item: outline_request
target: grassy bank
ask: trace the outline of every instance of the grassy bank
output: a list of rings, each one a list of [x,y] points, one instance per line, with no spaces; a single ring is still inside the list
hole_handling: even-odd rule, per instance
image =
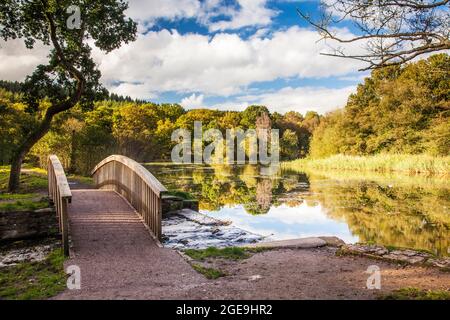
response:
[[[282,168],[295,170],[306,169],[354,171],[370,171],[387,173],[392,172],[400,172],[412,174],[429,174],[450,175],[450,156],[444,157],[436,157],[425,155],[395,155],[381,154],[373,156],[357,156],[335,155],[328,158],[320,159],[300,159],[282,163]]]
[[[63,262],[65,257],[60,249],[55,249],[43,262],[27,262],[14,266],[2,268],[0,272],[0,300],[4,299],[11,300],[28,300],[45,299],[56,295],[65,289],[67,276],[64,272]]]

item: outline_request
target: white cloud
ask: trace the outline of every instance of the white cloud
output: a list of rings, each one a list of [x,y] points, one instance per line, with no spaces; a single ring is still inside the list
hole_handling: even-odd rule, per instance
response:
[[[267,3],[267,0],[237,0],[240,7],[229,11],[226,15],[230,20],[222,20],[215,22],[207,22],[210,31],[237,29],[248,26],[261,26],[268,25],[272,22],[272,18],[278,15],[276,11],[266,7]]]
[[[105,56],[96,51],[96,56],[105,82],[110,84],[120,81],[128,83],[130,89],[136,83],[150,89],[153,94],[166,91],[174,91],[182,93],[198,92],[207,95],[231,96],[244,92],[247,85],[257,82],[271,81],[281,78],[318,78],[334,76],[343,76],[358,69],[362,64],[352,60],[341,60],[331,57],[321,56],[320,53],[328,48],[324,42],[317,42],[319,36],[314,30],[292,27],[286,30],[274,32],[270,38],[260,37],[252,37],[244,39],[235,34],[219,33],[212,37],[198,34],[190,34],[180,35],[176,30],[152,32],[139,36],[136,42],[127,45]],[[347,30],[341,29],[341,34],[348,34]],[[111,84],[109,88],[116,91]]]
[[[196,95],[195,93],[190,96],[183,99],[182,100],[180,104],[185,108],[190,109],[199,108],[203,107],[203,105],[204,95],[202,94]]]
[[[245,96],[239,97],[239,100],[245,102],[244,105],[255,104],[267,106],[272,112],[276,111],[280,113],[284,113],[292,110],[304,113],[307,111],[315,111],[321,114],[343,107],[344,107],[350,94],[356,91],[355,85],[338,89],[315,87],[300,87],[294,88],[290,87],[286,87],[274,92],[264,93],[257,95]]]
[[[268,0],[236,0],[236,5],[230,4],[230,1],[218,0],[207,0],[203,1],[195,0],[130,0],[127,14],[134,19],[140,22],[141,31],[145,31],[145,26],[152,26],[158,18],[162,18],[170,20],[178,20],[184,18],[195,18],[199,23],[208,27],[210,31],[227,30],[233,30],[251,26],[262,26],[270,24],[272,20],[278,13],[274,10],[267,8],[267,4]]]
[[[25,80],[26,76],[32,73],[36,66],[40,64],[46,64],[48,60],[47,56],[49,53],[49,48],[36,42],[35,48],[31,50],[27,49],[23,41],[23,40],[18,39],[6,41],[0,40],[0,80],[17,81],[21,81]]]
[[[182,18],[192,18],[197,14],[201,6],[200,0],[131,0],[129,3],[129,8],[127,12],[130,17],[141,22],[152,22],[158,18],[164,18],[172,20]]]
[[[154,98],[156,97],[151,91],[151,89],[148,84],[136,83],[121,83],[115,87],[114,92],[119,95],[125,96],[129,96],[136,99],[142,99],[142,100]]]

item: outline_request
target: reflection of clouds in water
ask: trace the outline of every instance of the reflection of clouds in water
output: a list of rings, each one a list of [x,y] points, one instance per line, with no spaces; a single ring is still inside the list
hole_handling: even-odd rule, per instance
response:
[[[336,221],[328,217],[325,210],[320,204],[313,207],[308,206],[305,202],[296,207],[290,207],[284,204],[277,207],[272,207],[266,215],[250,216],[241,205],[225,207],[218,211],[211,212],[203,210],[201,212],[220,219],[232,221],[235,226],[254,233],[269,236],[271,240],[279,240],[290,239],[314,236],[336,236],[348,243],[354,243],[358,241],[358,237],[353,235],[345,222]]]

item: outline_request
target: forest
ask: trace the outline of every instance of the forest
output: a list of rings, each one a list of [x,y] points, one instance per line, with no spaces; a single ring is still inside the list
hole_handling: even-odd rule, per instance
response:
[[[310,154],[314,158],[322,158],[336,154],[342,154],[366,156],[383,153],[408,154],[426,154],[436,156],[450,155],[450,57],[446,54],[439,54],[417,62],[408,64],[404,67],[392,66],[373,71],[371,77],[366,78],[363,84],[359,85],[355,94],[351,95],[345,108],[333,112],[323,117],[312,138]]]
[[[425,154],[435,156],[445,156],[450,154],[450,125],[449,121],[450,103],[450,57],[446,54],[439,54],[403,67],[391,66],[376,70],[358,86],[357,92],[349,97],[347,105],[343,108],[322,116],[312,111],[303,115],[295,110],[282,115],[276,112],[270,113],[265,106],[249,106],[242,112],[204,109],[186,110],[178,104],[158,104],[110,94],[88,106],[80,105],[57,116],[49,133],[35,145],[26,160],[44,167],[48,153],[56,153],[69,171],[75,173],[87,174],[98,161],[113,153],[119,153],[142,162],[169,161],[172,147],[171,134],[175,129],[182,128],[192,129],[194,121],[202,121],[204,129],[217,128],[224,132],[228,128],[239,127],[243,129],[254,128],[257,117],[263,113],[269,114],[273,127],[280,130],[281,160],[304,158],[323,158],[337,154],[358,155],[365,156],[383,153],[400,154]],[[31,131],[50,103],[45,98],[40,101],[37,113],[28,106],[24,97],[21,84],[2,81],[0,85],[0,164],[8,164],[16,148],[26,134]]]

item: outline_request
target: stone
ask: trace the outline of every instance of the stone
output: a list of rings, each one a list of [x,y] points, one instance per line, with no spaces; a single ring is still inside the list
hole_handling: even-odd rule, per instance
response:
[[[13,266],[25,262],[37,262],[45,260],[49,253],[60,244],[57,242],[47,245],[41,245],[19,249],[16,249],[1,253],[0,256],[0,268],[4,267]]]
[[[325,241],[326,241],[327,245],[331,246],[340,247],[346,244],[345,243],[342,239],[341,239],[337,237],[333,236],[324,236],[322,237],[318,237],[321,239]]]
[[[203,214],[185,209],[180,212],[164,217],[162,221],[163,234],[163,242],[164,246],[176,249],[203,249],[209,247],[225,247],[251,243],[262,240],[263,237],[230,225],[222,221],[211,218]]]
[[[26,239],[27,238],[54,235],[58,233],[59,225],[57,216],[54,208],[47,208],[33,211],[7,212],[0,212],[0,240]]]
[[[266,242],[262,242],[246,245],[246,247],[255,248],[261,247],[264,248],[314,248],[321,247],[327,245],[326,241],[317,237],[310,237],[306,238],[303,238],[287,240],[274,241]]]
[[[262,278],[262,276],[260,275],[254,275],[250,276],[248,280],[251,281],[256,281]]]
[[[432,258],[434,259],[429,259],[427,262],[433,266],[440,268],[443,268],[450,269],[450,258]]]
[[[344,248],[345,249],[350,251],[359,253],[364,254],[369,254],[373,255],[382,256],[389,253],[389,252],[384,246],[374,245],[367,245],[351,244],[349,245],[345,245]]]
[[[390,254],[383,256],[385,258],[390,260],[397,261],[405,262],[411,264],[416,264],[425,262],[426,259],[424,257],[420,256],[414,256],[396,253],[391,252]]]

